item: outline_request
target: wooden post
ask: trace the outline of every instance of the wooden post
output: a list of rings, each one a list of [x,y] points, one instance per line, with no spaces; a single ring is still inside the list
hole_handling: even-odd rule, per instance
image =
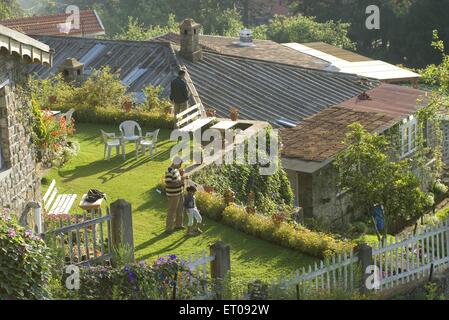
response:
[[[230,271],[231,267],[230,250],[230,246],[221,241],[219,241],[210,246],[210,254],[216,258],[211,262],[211,276],[216,284],[217,288],[217,299],[222,299],[222,283],[228,275]]]
[[[373,248],[366,244],[359,244],[355,249],[356,253],[358,256],[362,274],[360,286],[361,292],[365,292],[369,291],[366,285],[366,283],[370,275],[371,274],[367,274],[368,267],[373,266],[374,264],[372,256],[373,252]]]
[[[111,234],[113,250],[116,250],[122,247],[125,247],[130,250],[129,254],[134,263],[134,245],[133,234],[132,213],[132,209],[131,204],[122,199],[120,199],[111,204]]]

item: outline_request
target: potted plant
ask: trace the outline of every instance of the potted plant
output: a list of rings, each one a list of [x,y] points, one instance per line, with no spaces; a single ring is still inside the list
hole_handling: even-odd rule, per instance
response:
[[[173,110],[172,106],[167,106],[164,108],[164,112],[167,116],[168,115],[172,114],[172,110]]]
[[[237,121],[238,119],[239,114],[239,110],[237,108],[233,107],[231,107],[230,110],[230,117],[232,121]]]
[[[224,195],[224,198],[226,206],[229,206],[230,204],[235,202],[235,192],[234,192],[230,189],[226,191]]]
[[[207,109],[206,112],[206,116],[211,118],[216,117],[216,110],[212,109]]]
[[[214,187],[210,186],[205,186],[203,187],[205,192],[211,194],[214,192]]]
[[[248,206],[246,208],[246,212],[249,214],[254,214],[256,213],[255,202],[255,193],[251,191],[248,195]]]
[[[125,97],[122,104],[123,109],[127,112],[130,112],[132,108],[133,104],[130,98],[129,97]]]

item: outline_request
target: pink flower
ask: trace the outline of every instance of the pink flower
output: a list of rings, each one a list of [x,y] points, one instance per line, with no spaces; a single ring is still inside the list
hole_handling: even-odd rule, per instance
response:
[[[25,237],[30,238],[32,235],[32,231],[30,230],[26,230],[25,233]]]
[[[16,235],[16,233],[14,229],[13,228],[9,228],[9,237],[15,237]]]

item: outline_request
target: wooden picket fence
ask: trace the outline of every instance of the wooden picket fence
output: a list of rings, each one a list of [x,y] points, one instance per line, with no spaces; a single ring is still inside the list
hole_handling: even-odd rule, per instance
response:
[[[320,261],[307,269],[303,268],[290,275],[280,276],[271,280],[271,290],[288,290],[295,287],[297,299],[300,299],[313,293],[323,292],[330,293],[338,289],[353,290],[357,281],[358,274],[357,266],[358,258],[352,249],[349,253],[345,253],[334,256],[330,259]]]
[[[397,237],[385,244],[379,243],[372,244],[373,278],[377,283],[377,287],[373,282],[373,287],[378,290],[390,289],[400,285],[427,277],[433,272],[449,266],[449,220],[434,227],[425,228],[415,235],[411,234],[403,238]],[[352,249],[349,253],[345,253],[334,256],[330,259],[296,271],[296,273],[272,279],[271,284],[271,290],[290,290],[296,287],[296,295],[297,299],[319,292],[325,292],[330,293],[338,290],[346,292],[359,289],[362,285],[362,271],[357,254]]]
[[[377,243],[373,247],[373,259],[380,285],[379,289],[381,290],[393,288],[399,285],[421,279],[425,277],[429,277],[430,273],[438,270],[449,265],[449,222],[445,221],[432,228],[425,228],[416,235],[409,235],[404,238],[397,237],[390,240],[388,244]]]
[[[198,300],[206,300],[212,297],[214,294],[211,283],[212,280],[208,271],[209,270],[208,266],[215,260],[215,256],[208,255],[205,250],[200,253],[195,253],[182,260],[184,260],[188,269],[189,269],[191,274],[183,279],[178,279],[178,283],[179,291],[178,295],[181,299],[188,298],[192,299],[191,297],[187,297],[184,289],[188,287],[191,288],[196,288],[197,294],[193,299]]]
[[[108,209],[106,215],[102,214],[101,210],[94,210],[88,213],[85,212],[81,215],[54,215],[52,218],[60,228],[46,231],[41,237],[51,242],[63,253],[66,265],[88,266],[103,262],[109,262],[112,257],[111,232],[111,216]]]

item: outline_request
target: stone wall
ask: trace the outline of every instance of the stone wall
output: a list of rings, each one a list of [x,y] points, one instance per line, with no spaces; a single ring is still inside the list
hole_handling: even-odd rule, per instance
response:
[[[16,96],[14,82],[5,83],[6,79],[13,78],[15,82],[23,80],[22,73],[22,66],[19,60],[15,60],[13,56],[0,54],[0,68],[2,81],[0,83],[0,142],[2,149],[3,165],[0,171],[0,207],[8,207],[18,215],[22,224],[33,222],[29,215],[25,216],[24,210],[29,201],[39,200],[40,190],[40,180],[37,175],[33,147],[31,141],[31,135],[29,131],[30,125],[26,116],[28,106],[23,104]],[[14,66],[14,70],[11,70],[11,66]],[[8,72],[4,72],[7,66]]]
[[[339,194],[336,185],[336,170],[330,164],[314,173],[307,173],[297,172],[297,195],[299,206],[303,208],[305,218],[314,218],[328,221],[333,223],[346,222],[354,219],[360,216],[362,212],[356,212],[351,203],[350,197],[344,194]],[[289,177],[293,177],[293,172],[289,172]]]

